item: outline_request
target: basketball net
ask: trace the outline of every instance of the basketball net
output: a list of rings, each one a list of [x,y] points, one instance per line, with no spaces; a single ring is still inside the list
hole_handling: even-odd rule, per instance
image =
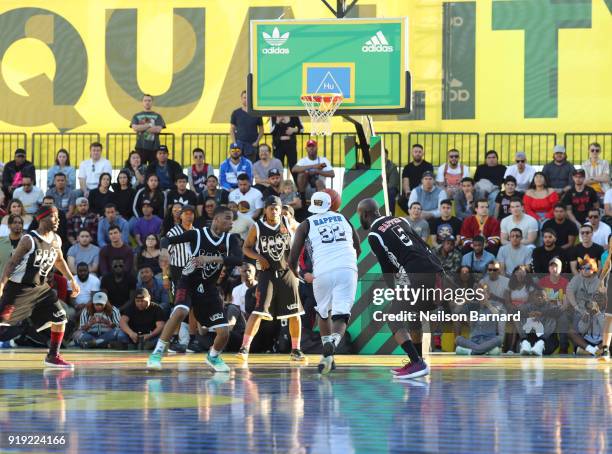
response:
[[[342,95],[337,93],[321,94],[318,93],[302,95],[300,99],[303,103],[311,119],[311,135],[331,135],[332,131],[331,126],[331,118],[334,114],[344,99]]]

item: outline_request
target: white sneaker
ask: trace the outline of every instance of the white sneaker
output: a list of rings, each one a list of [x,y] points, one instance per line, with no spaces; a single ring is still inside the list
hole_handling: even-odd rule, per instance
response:
[[[532,348],[531,353],[532,355],[539,356],[541,357],[543,354],[545,346],[545,344],[543,340],[538,340]]]
[[[458,355],[470,355],[472,354],[472,350],[471,349],[459,346],[457,346],[455,352]]]
[[[598,351],[598,348],[594,346],[590,345],[588,345],[585,350],[590,354],[593,356],[596,356]]]
[[[521,355],[525,355],[527,356],[531,354],[532,348],[530,344],[527,340],[523,340],[520,345],[520,353]]]
[[[497,356],[501,354],[501,348],[499,347],[494,347],[494,348],[487,352],[485,355],[492,356]]]
[[[332,367],[334,361],[334,357],[332,356],[322,356],[319,362],[318,366],[318,370],[319,374],[323,375],[327,375],[328,374],[333,370]]]

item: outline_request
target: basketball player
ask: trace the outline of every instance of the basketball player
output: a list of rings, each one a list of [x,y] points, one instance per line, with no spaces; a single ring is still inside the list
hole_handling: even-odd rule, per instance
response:
[[[328,374],[332,369],[334,353],[346,330],[355,296],[358,278],[357,257],[360,253],[360,241],[356,232],[348,220],[342,215],[331,211],[331,196],[325,192],[315,192],[311,198],[311,204],[307,210],[314,214],[301,223],[296,232],[288,263],[293,273],[298,276],[297,266],[300,252],[304,246],[309,249],[313,264],[313,273],[305,276],[305,280],[312,282],[321,337],[323,345],[322,357],[318,366],[319,373]]]
[[[435,288],[437,275],[442,272],[442,268],[437,260],[427,245],[410,227],[404,219],[388,216],[382,216],[379,211],[379,206],[374,199],[369,198],[361,201],[358,205],[358,212],[362,229],[371,231],[368,235],[368,241],[379,262],[388,284],[392,286],[394,282],[390,276],[397,273],[401,278],[409,277],[411,288]],[[418,321],[410,325],[410,334],[404,324],[400,322],[389,323],[395,339],[409,357],[410,362],[401,368],[393,369],[392,373],[399,379],[408,379],[415,378],[429,374],[429,368],[420,355],[422,332],[421,323]],[[417,314],[421,311],[432,310],[433,302],[421,301],[414,305],[396,300],[391,304],[391,313],[399,313],[403,310],[411,310]],[[413,339],[418,342],[413,343]]]
[[[36,212],[35,219],[38,223],[38,228],[22,237],[8,262],[0,279],[0,335],[5,326],[11,327],[30,317],[38,331],[51,327],[51,338],[49,350],[44,362],[45,367],[55,368],[72,369],[74,365],[63,360],[59,354],[59,349],[61,345],[67,320],[66,313],[58,299],[56,292],[51,289],[46,282],[46,278],[55,266],[70,282],[73,298],[79,294],[80,289],[63,257],[61,238],[55,233],[59,226],[59,216],[57,208],[53,206],[43,206]]]
[[[281,216],[282,203],[280,198],[272,195],[265,198],[264,215],[249,230],[243,248],[244,255],[252,259],[257,260],[261,268],[258,280],[256,305],[247,322],[243,342],[238,354],[241,359],[247,361],[251,342],[260,327],[261,317],[271,321],[274,317],[278,319],[288,319],[289,330],[292,344],[290,359],[296,361],[302,361],[306,359],[300,348],[301,328],[301,321],[300,317],[304,312],[299,298],[298,281],[289,268],[288,261],[290,247],[292,239],[289,223],[286,218]]]
[[[216,336],[213,345],[207,354],[206,363],[217,372],[229,372],[229,368],[220,356],[229,339],[229,326],[223,311],[223,302],[217,287],[217,282],[224,266],[231,267],[242,265],[242,253],[237,235],[228,234],[232,227],[233,213],[228,207],[220,206],[215,209],[211,226],[187,231],[179,236],[162,238],[162,247],[166,248],[170,244],[191,243],[194,256],[184,269],[176,292],[174,310],[165,326],[154,350],[148,359],[147,368],[160,370],[162,358],[170,338],[183,319],[187,316],[192,305],[195,317],[200,324],[215,332]]]

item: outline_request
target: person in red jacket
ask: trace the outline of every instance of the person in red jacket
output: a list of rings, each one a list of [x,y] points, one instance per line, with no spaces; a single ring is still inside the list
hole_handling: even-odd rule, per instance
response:
[[[488,203],[487,199],[479,199],[476,203],[476,214],[468,217],[464,220],[461,228],[460,235],[463,245],[463,254],[467,253],[471,251],[473,238],[480,235],[486,239],[486,245],[485,249],[495,255],[500,245],[500,224],[497,219],[488,215]]]

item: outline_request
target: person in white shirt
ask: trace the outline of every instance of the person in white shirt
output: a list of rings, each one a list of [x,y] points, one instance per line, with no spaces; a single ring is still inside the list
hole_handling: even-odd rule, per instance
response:
[[[448,161],[438,167],[436,178],[436,182],[440,188],[444,189],[450,199],[454,198],[455,193],[460,189],[461,181],[462,179],[470,176],[469,166],[460,163],[460,152],[456,149],[452,149],[448,151]]]
[[[75,280],[81,290],[75,300],[75,306],[77,310],[93,300],[91,299],[95,293],[100,290],[100,280],[94,275],[89,273],[89,267],[86,263],[82,262],[77,264],[77,276],[75,276]]]
[[[608,248],[608,236],[612,233],[612,229],[605,223],[600,221],[600,213],[598,209],[593,209],[588,211],[588,223],[592,225],[593,230],[592,241],[595,243],[600,245],[606,249]]]
[[[535,242],[537,238],[539,226],[537,221],[532,217],[524,213],[523,208],[523,202],[518,198],[511,201],[510,206],[510,212],[513,214],[504,218],[501,222],[501,241],[502,245],[508,244],[510,241],[510,232],[516,228],[520,229],[522,233],[521,243],[529,247],[535,247]]]
[[[318,145],[316,141],[312,139],[307,142],[306,146],[307,156],[299,160],[291,170],[295,177],[299,193],[306,193],[306,201],[315,191],[319,191],[327,187],[326,182],[326,178],[334,178],[335,174],[330,162],[327,158],[318,156]]]
[[[90,191],[98,187],[101,173],[107,173],[112,174],[112,166],[110,161],[101,157],[102,149],[102,144],[95,142],[90,145],[90,159],[82,161],[79,167],[78,176],[80,188],[86,198]]]
[[[254,219],[258,219],[262,212],[263,208],[263,196],[261,192],[251,186],[249,176],[243,173],[243,174],[238,175],[238,188],[231,191],[228,198],[229,202],[233,202],[237,204],[239,208],[239,212],[249,216]]]
[[[244,263],[240,270],[241,280],[241,284],[235,287],[232,291],[232,297],[231,304],[239,306],[242,312],[246,314],[245,307],[245,297],[247,290],[257,285],[255,278],[256,269],[251,263]]]
[[[13,198],[21,201],[23,205],[24,209],[27,214],[34,215],[42,203],[44,194],[40,188],[34,185],[33,179],[29,176],[22,176],[22,185],[13,191]]]
[[[509,166],[504,174],[504,178],[510,175],[516,179],[517,183],[516,189],[521,192],[525,192],[529,187],[532,181],[536,171],[531,165],[527,164],[527,157],[524,151],[518,151],[515,155],[515,160],[516,164]]]

